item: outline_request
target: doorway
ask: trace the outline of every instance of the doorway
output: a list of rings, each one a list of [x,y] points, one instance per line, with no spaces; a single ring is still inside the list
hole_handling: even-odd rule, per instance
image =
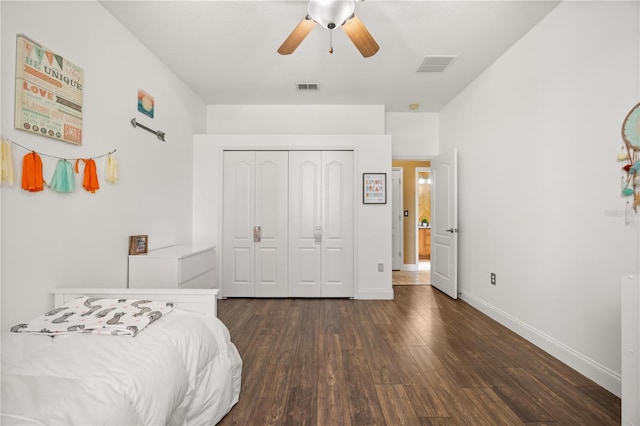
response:
[[[401,179],[402,183],[401,187],[402,195],[401,201],[392,200],[402,205],[398,207],[394,206],[393,211],[398,212],[401,216],[402,241],[401,246],[402,255],[399,269],[393,268],[392,276],[394,285],[430,285],[430,266],[427,261],[422,264],[423,270],[420,270],[419,247],[419,223],[422,223],[419,214],[418,177],[416,169],[424,169],[429,170],[430,161],[402,160],[393,160],[392,164],[393,170],[402,170]]]

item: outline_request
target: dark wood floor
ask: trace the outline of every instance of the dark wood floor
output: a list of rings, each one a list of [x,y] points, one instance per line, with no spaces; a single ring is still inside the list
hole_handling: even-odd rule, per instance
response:
[[[222,421],[221,425],[447,425],[499,425],[536,424],[619,425],[621,420],[621,400],[524,340],[462,301],[450,299],[430,286],[394,286],[395,301],[375,301],[335,299],[228,299],[219,301],[219,317],[229,327],[232,337],[244,361],[240,401]]]

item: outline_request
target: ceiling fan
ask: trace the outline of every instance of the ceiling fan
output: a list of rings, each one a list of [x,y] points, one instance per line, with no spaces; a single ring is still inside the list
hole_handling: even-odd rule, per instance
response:
[[[317,23],[331,31],[340,25],[349,38],[364,57],[369,57],[374,55],[379,49],[378,45],[362,22],[358,18],[354,13],[355,7],[355,0],[310,0],[308,6],[307,15],[294,29],[278,49],[278,53],[285,55],[293,53],[300,44],[313,29]],[[329,53],[333,53],[333,49],[330,45]]]

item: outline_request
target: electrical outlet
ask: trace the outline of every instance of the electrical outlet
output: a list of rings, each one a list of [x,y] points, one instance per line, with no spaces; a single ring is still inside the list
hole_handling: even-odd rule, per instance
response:
[[[496,285],[496,275],[495,273],[491,273],[490,276],[490,282],[492,285]]]
[[[384,270],[384,268],[383,263],[379,263],[378,266],[378,272],[383,272]]]

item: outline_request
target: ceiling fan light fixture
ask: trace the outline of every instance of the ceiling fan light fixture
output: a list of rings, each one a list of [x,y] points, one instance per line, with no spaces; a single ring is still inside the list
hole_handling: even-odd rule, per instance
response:
[[[310,0],[307,11],[310,18],[324,27],[330,29],[340,26],[355,13],[355,0]]]

